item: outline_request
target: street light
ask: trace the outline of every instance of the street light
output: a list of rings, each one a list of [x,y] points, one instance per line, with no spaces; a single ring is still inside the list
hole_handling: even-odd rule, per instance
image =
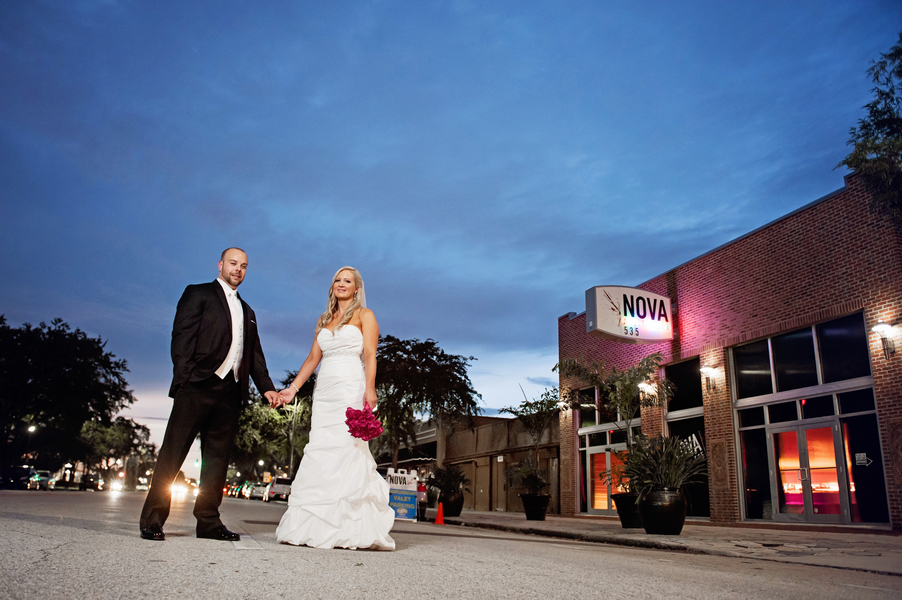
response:
[[[27,428],[28,434],[28,438],[26,450],[26,456],[30,459],[30,447],[33,434],[36,429],[36,425],[31,425]]]

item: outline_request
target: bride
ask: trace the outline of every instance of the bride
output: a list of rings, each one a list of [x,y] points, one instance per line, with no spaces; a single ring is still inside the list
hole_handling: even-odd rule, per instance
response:
[[[344,266],[335,274],[329,293],[327,309],[318,319],[312,348],[296,377],[272,405],[277,406],[290,402],[315,369],[321,364],[313,396],[312,423],[309,439],[288,500],[288,507],[276,531],[278,540],[293,545],[305,545],[318,548],[333,548],[394,550],[395,542],[389,535],[395,515],[389,504],[389,485],[377,472],[375,462],[366,442],[351,436],[345,421],[347,408],[363,409],[364,404],[375,410],[377,402],[375,389],[376,351],[379,335],[377,322],[372,311],[366,308],[363,282],[358,270]]]

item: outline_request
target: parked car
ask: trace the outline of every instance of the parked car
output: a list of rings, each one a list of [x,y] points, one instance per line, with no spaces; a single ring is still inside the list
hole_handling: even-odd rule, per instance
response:
[[[38,470],[29,482],[28,489],[45,490],[53,489],[55,481],[50,471],[44,470]]]
[[[266,490],[267,484],[261,482],[257,482],[251,486],[250,491],[248,497],[250,499],[258,499],[263,500]]]
[[[25,490],[29,488],[29,483],[36,473],[35,468],[25,465],[20,466],[11,466],[4,469],[0,475],[0,488],[13,489],[21,489]]]
[[[87,473],[82,475],[79,485],[79,491],[101,491],[103,484],[103,480],[97,475],[91,473]]]
[[[271,480],[266,489],[264,494],[263,501],[269,501],[277,499],[287,500],[288,497],[291,491],[291,479],[283,477],[276,477]]]

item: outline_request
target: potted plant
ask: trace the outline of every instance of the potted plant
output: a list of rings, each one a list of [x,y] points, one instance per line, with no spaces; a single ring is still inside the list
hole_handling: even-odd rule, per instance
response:
[[[427,486],[437,489],[439,493],[439,500],[443,508],[443,517],[458,517],[462,510],[464,500],[463,491],[471,491],[467,487],[471,482],[458,465],[439,466],[427,479]]]
[[[675,437],[666,438],[659,436],[652,438],[643,435],[638,438],[623,467],[623,475],[629,478],[633,489],[639,494],[638,507],[643,526],[648,534],[679,535],[685,522],[686,503],[682,488],[686,485],[695,482],[694,477],[706,473],[707,462],[703,450],[691,441]]]
[[[663,356],[659,351],[641,359],[635,367],[623,370],[605,366],[603,362],[587,362],[577,359],[564,359],[553,368],[564,377],[571,377],[598,389],[601,401],[599,409],[625,436],[627,451],[611,452],[617,459],[611,470],[600,473],[602,483],[612,485],[612,496],[623,528],[641,528],[637,505],[639,496],[629,477],[624,476],[623,468],[634,447],[633,420],[639,415],[642,408],[659,408],[664,406],[675,391],[675,387],[669,380],[662,378],[656,386],[650,383],[659,370]]]
[[[599,475],[603,484],[611,485],[612,491],[611,496],[616,508],[619,519],[623,528],[642,528],[642,523],[638,508],[638,501],[639,495],[633,487],[633,482],[629,477],[624,475],[624,469],[630,453],[626,451],[612,452],[614,459],[610,471],[602,471]]]
[[[524,507],[527,520],[545,520],[551,497],[546,492],[549,486],[544,470],[540,469],[539,454],[541,439],[551,422],[562,408],[569,405],[567,401],[562,399],[557,388],[546,389],[538,399],[529,400],[521,388],[525,400],[519,406],[502,408],[499,412],[510,413],[519,419],[532,442],[532,449],[527,459],[509,471],[509,475],[527,489],[527,493],[519,495]]]

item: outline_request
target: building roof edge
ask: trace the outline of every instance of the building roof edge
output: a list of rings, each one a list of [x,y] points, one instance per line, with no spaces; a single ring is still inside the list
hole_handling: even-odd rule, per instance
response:
[[[635,287],[640,287],[661,276],[669,272],[673,271],[751,236],[758,232],[832,198],[849,190],[847,183],[840,188],[777,218],[753,230],[739,236],[680,264],[643,282],[636,285]],[[844,176],[844,181],[848,181],[846,180],[855,173],[851,173]]]

